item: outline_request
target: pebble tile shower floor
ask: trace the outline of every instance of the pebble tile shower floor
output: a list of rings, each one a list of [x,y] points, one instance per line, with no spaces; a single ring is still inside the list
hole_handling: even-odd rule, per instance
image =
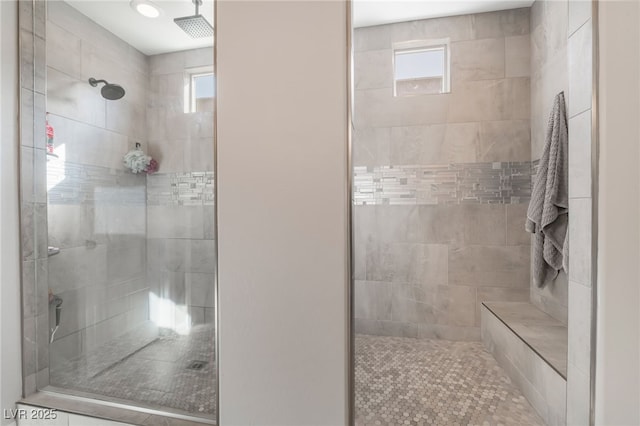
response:
[[[382,425],[441,425],[445,426],[488,425],[544,425],[541,419],[490,354],[482,346],[481,342],[459,342],[406,338],[357,335],[355,341],[356,426]]]
[[[140,404],[162,410],[166,408],[182,411],[196,416],[215,417],[216,381],[214,342],[214,328],[209,325],[200,325],[193,328],[189,335],[179,335],[171,332],[164,334],[137,350],[113,362],[113,352],[118,350],[117,345],[130,344],[124,341],[132,339],[126,337],[86,356],[69,361],[63,366],[51,372],[51,384],[64,390],[85,392]],[[206,361],[201,369],[188,369],[192,361]]]

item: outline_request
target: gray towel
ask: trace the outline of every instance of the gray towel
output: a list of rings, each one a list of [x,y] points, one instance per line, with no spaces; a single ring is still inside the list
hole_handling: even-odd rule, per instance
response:
[[[531,199],[527,212],[526,231],[535,234],[533,246],[533,281],[539,287],[543,287],[549,278],[555,279],[562,268],[567,270],[568,254],[568,134],[564,95],[561,91],[555,98],[553,109],[549,120],[543,153],[539,163],[539,168],[534,183]]]

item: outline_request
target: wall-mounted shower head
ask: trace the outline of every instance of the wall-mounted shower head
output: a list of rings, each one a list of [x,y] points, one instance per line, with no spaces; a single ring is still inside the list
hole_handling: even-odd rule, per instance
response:
[[[101,88],[101,93],[104,98],[108,100],[117,100],[122,98],[125,94],[124,88],[119,85],[115,84],[111,84],[104,80],[97,80],[94,78],[90,78],[89,82],[91,86],[96,87],[99,83],[103,83],[106,85]]]
[[[192,0],[195,5],[195,15],[177,18],[173,21],[184,31],[193,38],[197,38],[212,37],[214,33],[212,25],[207,21],[205,17],[199,14],[199,7],[202,3],[202,0]]]

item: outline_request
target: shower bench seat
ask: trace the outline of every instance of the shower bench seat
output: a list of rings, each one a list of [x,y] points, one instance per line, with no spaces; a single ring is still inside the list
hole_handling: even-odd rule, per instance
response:
[[[539,309],[529,302],[483,302],[481,310],[481,332],[483,344],[492,354],[514,383],[518,387],[547,424],[564,424],[566,405],[567,345],[567,326]]]

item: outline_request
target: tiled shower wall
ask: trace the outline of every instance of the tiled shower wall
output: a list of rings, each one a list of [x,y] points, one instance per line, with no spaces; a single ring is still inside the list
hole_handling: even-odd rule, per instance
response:
[[[161,285],[157,284],[149,291],[147,278],[147,178],[124,171],[121,156],[138,142],[146,149],[148,136],[155,136],[155,158],[161,161],[161,174],[155,175],[156,191],[148,200],[151,206],[201,205],[200,224],[203,233],[198,241],[180,240],[179,235],[186,222],[179,219],[166,224],[178,229],[158,231],[176,238],[175,243],[149,239],[158,268],[149,268],[159,284],[158,272],[174,268],[185,272],[189,299],[197,300],[191,314],[197,323],[213,316],[213,239],[204,237],[213,233],[212,183],[213,155],[213,112],[185,115],[180,101],[180,110],[174,110],[168,101],[176,92],[162,93],[161,79],[150,79],[150,59],[83,16],[63,2],[20,1],[21,148],[21,227],[23,270],[23,362],[24,394],[28,395],[49,384],[49,367],[97,346],[141,324],[146,338],[154,335],[156,327],[150,321],[150,302],[159,299]],[[175,69],[212,64],[212,49],[174,54],[163,66]],[[106,102],[100,95],[100,88],[89,87],[89,76],[120,84],[128,91],[124,99]],[[53,344],[49,345],[50,330],[54,321],[54,311],[47,301],[49,288],[64,300],[61,324]],[[49,121],[55,130],[55,157],[46,155],[44,124],[47,107]],[[181,141],[172,140],[172,147],[162,147],[164,136],[181,129]],[[47,245],[60,247],[61,252],[53,257],[47,257]],[[180,80],[180,98],[184,96],[184,85]]]
[[[157,320],[173,328],[187,327],[191,324],[212,323],[214,319],[215,238],[214,231],[213,166],[213,110],[194,112],[184,112],[184,91],[190,68],[213,67],[213,48],[203,48],[150,56],[150,92],[147,110],[147,129],[149,137],[149,153],[159,161],[159,173],[147,177],[147,271],[153,296],[163,300],[163,304],[174,314],[172,319],[163,318]],[[166,314],[157,310],[152,305],[151,318]]]
[[[533,160],[539,160],[542,154],[549,117],[553,107],[554,97],[563,90],[568,104],[568,89],[569,85],[567,47],[568,1],[536,1],[531,8],[531,155]],[[531,302],[537,307],[565,324],[567,323],[568,286],[566,273],[562,270],[555,281],[549,281],[543,288],[539,288],[531,280]]]
[[[529,8],[506,11],[433,19],[355,29],[355,88],[353,160],[355,168],[354,253],[356,332],[429,338],[480,339],[480,305],[481,301],[527,301],[529,297],[530,239],[524,228],[531,175],[530,113]],[[392,46],[396,42],[449,38],[451,49],[451,94],[393,97]]]
[[[148,58],[62,1],[49,1],[48,6],[46,35],[47,57],[47,107],[49,122],[55,129],[55,152],[58,158],[48,157],[47,168],[49,245],[60,248],[60,253],[49,259],[49,288],[63,300],[60,326],[50,347],[51,369],[55,368],[65,361],[100,346],[129,331],[147,324],[149,317],[149,290],[146,278],[146,183],[144,175],[135,175],[123,169],[122,156],[139,141],[146,148],[147,132],[145,124],[149,69]],[[117,101],[106,101],[100,94],[100,87],[91,87],[87,81],[91,77],[123,85],[127,96]],[[50,310],[50,328],[55,326],[53,306]]]
[[[567,396],[567,424],[589,424],[590,409],[591,355],[592,288],[593,284],[592,265],[594,254],[592,250],[592,178],[592,138],[593,48],[595,41],[593,37],[594,19],[592,15],[592,1],[546,1],[538,0],[531,7],[532,48],[532,158],[537,159],[541,156],[548,117],[553,104],[553,97],[560,91],[564,91],[568,109],[569,147],[569,275],[562,272],[556,280],[540,290],[532,284],[531,299],[535,305],[568,325]]]
[[[567,37],[569,81],[568,113],[569,139],[569,211],[570,217],[569,228],[569,236],[568,333],[567,410],[567,424],[588,424],[591,410],[591,364],[593,360],[591,325],[593,320],[592,315],[592,287],[596,284],[592,272],[592,263],[596,261],[592,243],[597,236],[592,233],[592,204],[594,203],[592,189],[592,138],[596,137],[592,132],[592,100],[594,76],[593,71],[593,47],[597,42],[594,38],[594,20],[591,1],[569,1],[568,6],[568,20]]]
[[[45,118],[46,71],[45,66],[45,23],[46,9],[44,1],[27,2],[19,2],[20,84],[20,222],[22,275],[22,370],[24,395],[29,395],[35,392],[36,388],[49,385],[49,362],[48,283],[46,169],[45,130],[43,125]]]

